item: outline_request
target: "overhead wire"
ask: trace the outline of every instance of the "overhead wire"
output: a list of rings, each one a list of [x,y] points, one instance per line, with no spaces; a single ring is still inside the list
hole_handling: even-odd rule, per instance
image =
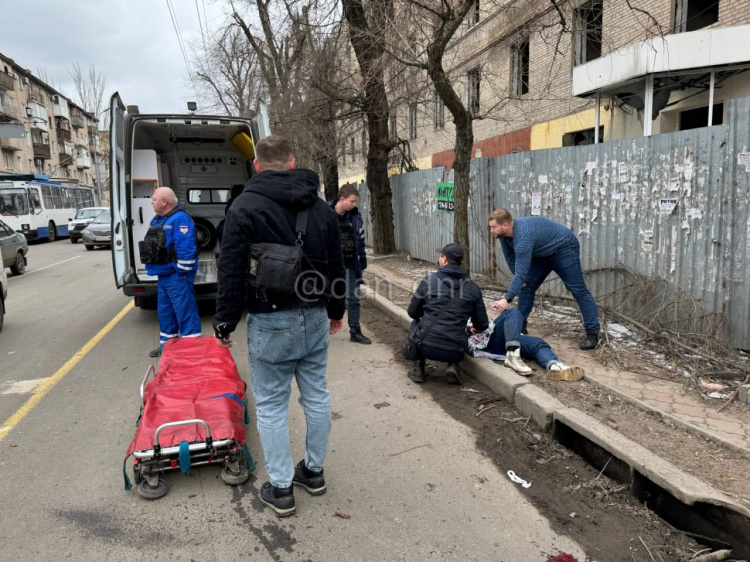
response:
[[[203,21],[201,17],[200,9],[198,4],[198,0],[195,0],[195,5],[198,17],[199,25],[201,33],[204,51],[204,53],[207,57],[208,52],[205,34],[204,30]],[[205,11],[205,4],[204,9]]]
[[[176,12],[170,0],[166,0],[167,5],[176,35],[177,36],[178,44],[182,53],[183,57],[194,92],[196,96],[198,95],[189,61],[182,37],[181,31],[176,17]]]

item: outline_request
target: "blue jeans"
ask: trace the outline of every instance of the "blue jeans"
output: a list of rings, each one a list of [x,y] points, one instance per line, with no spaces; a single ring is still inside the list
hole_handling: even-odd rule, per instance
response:
[[[292,377],[296,379],[300,394],[299,401],[304,411],[307,425],[305,464],[311,470],[318,471],[323,469],[331,426],[331,402],[326,375],[329,340],[329,321],[324,307],[308,307],[270,313],[247,314],[247,330],[251,386],[256,403],[257,425],[265,458],[265,466],[271,483],[278,487],[291,487],[294,473],[287,419]]]
[[[354,268],[346,268],[346,289],[348,325],[351,332],[357,332],[361,331],[360,322],[360,286]]]
[[[523,316],[518,309],[506,309],[499,317],[494,320],[494,329],[487,346],[486,351],[496,355],[505,355],[508,346],[520,346],[521,356],[525,359],[532,359],[537,361],[543,368],[548,369],[551,362],[559,360],[547,343],[542,339],[521,334],[521,330],[524,320]]]
[[[585,283],[580,260],[580,245],[575,238],[569,245],[561,248],[552,256],[532,258],[524,286],[519,293],[518,304],[518,310],[523,314],[523,327],[526,328],[526,322],[534,304],[535,294],[539,287],[546,279],[550,272],[554,271],[560,278],[568,290],[576,300],[582,315],[585,329],[587,333],[598,333],[600,329],[597,306]]]
[[[158,277],[157,286],[157,309],[160,327],[160,344],[164,344],[168,340],[179,336],[184,337],[199,337],[201,333],[201,323],[194,291],[195,272],[191,272],[184,278],[175,273]]]

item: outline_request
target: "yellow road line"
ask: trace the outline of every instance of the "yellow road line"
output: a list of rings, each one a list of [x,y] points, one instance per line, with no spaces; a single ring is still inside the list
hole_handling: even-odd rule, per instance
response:
[[[90,340],[54,374],[39,385],[33,395],[12,415],[0,427],[0,441],[29,413],[46,394],[76,366],[117,323],[134,307],[134,301],[131,301]]]

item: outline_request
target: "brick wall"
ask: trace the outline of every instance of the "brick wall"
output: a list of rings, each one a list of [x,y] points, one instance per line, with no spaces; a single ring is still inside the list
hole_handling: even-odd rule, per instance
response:
[[[481,157],[501,156],[516,151],[526,151],[530,150],[530,129],[526,128],[475,142],[472,149],[472,157],[477,156],[477,150],[481,150]],[[454,157],[454,150],[447,150],[432,155],[432,167],[443,166],[447,169],[452,168]]]

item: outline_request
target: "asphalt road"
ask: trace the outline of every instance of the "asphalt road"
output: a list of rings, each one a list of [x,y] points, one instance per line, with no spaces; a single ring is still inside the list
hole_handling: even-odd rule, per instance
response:
[[[258,491],[265,478],[254,420],[248,427],[248,441],[259,468],[244,487],[227,487],[218,479],[218,467],[197,467],[189,477],[169,474],[170,493],[153,503],[123,489],[122,460],[132,437],[140,403],[138,387],[150,363],[147,352],[159,342],[156,312],[130,308],[93,346],[91,341],[130,301],[114,288],[109,250],[86,251],[83,246],[61,241],[31,245],[27,274],[10,279],[5,326],[0,336],[0,558],[4,560],[131,560],[137,557],[152,560],[488,560],[518,562],[547,561],[555,552],[565,552],[582,561],[586,556],[575,542],[552,531],[544,517],[525,500],[519,488],[478,451],[471,430],[449,416],[393,366],[392,350],[376,342],[367,348],[348,343],[346,333],[334,336],[330,353],[329,376],[335,414],[326,471],[329,493],[316,499],[301,491],[296,492],[298,515],[280,521],[258,500]],[[303,456],[304,416],[295,400],[289,417],[295,460]],[[243,379],[248,379],[244,328],[234,335],[233,353]],[[210,315],[203,316],[204,333],[210,334]]]

